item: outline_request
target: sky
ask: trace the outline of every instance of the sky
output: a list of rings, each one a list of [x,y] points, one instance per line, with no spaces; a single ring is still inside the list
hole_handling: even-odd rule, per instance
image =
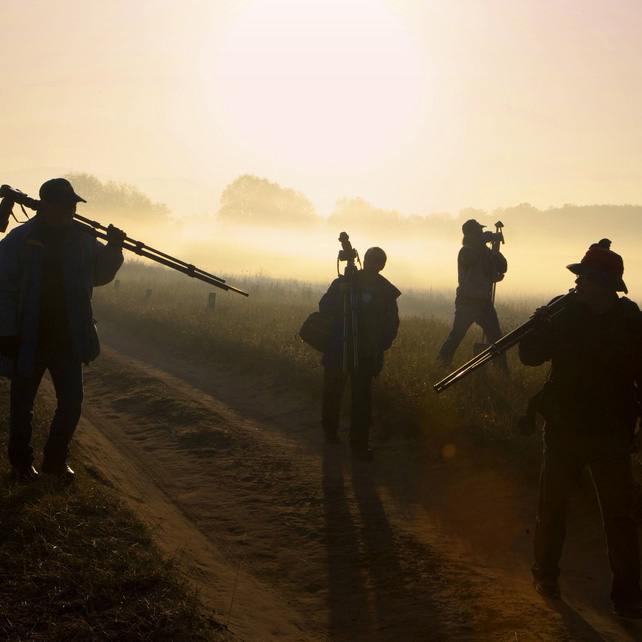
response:
[[[451,212],[470,207],[488,210],[529,202],[538,208],[599,203],[641,204],[642,176],[642,6],[638,0],[218,0],[3,0],[0,41],[2,114],[0,125],[0,181],[33,193],[45,179],[69,172],[87,172],[102,180],[126,182],[170,206],[176,216],[217,213],[221,191],[239,175],[250,173],[304,193],[322,216],[330,214],[338,198],[361,197],[380,208],[397,210],[403,215]]]

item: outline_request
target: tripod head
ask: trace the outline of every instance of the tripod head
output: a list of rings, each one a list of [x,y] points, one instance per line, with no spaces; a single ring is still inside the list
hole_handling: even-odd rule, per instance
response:
[[[21,206],[24,213],[24,206],[34,210],[38,208],[39,202],[35,199],[31,198],[26,194],[7,185],[2,185],[0,188],[0,196],[2,199],[0,202],[0,233],[4,233],[8,225],[9,217],[13,215],[13,207],[16,202]]]
[[[505,242],[503,234],[503,230],[504,224],[500,221],[495,222],[495,232],[487,231],[483,232],[483,238],[485,243],[491,243],[491,248],[494,252],[498,252],[501,244],[504,244]]]
[[[346,232],[341,232],[338,240],[340,241],[342,248],[339,252],[337,260],[337,273],[340,274],[339,265],[340,261],[346,261],[347,263],[345,270],[345,276],[348,277],[353,275],[357,270],[355,263],[355,259],[361,264],[360,258],[357,250],[353,248],[348,235]]]

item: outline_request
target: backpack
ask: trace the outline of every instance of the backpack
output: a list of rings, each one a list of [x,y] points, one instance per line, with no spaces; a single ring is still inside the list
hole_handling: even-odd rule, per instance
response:
[[[310,314],[304,322],[297,335],[306,343],[318,351],[324,352],[327,346],[334,321],[332,317],[325,315],[317,311]]]
[[[506,258],[498,251],[492,253],[493,264],[492,271],[491,282],[497,282],[503,280],[508,267]]]

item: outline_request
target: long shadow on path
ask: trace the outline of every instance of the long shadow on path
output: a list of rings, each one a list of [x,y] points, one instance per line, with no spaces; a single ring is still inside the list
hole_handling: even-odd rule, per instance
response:
[[[368,639],[372,628],[372,622],[369,615],[368,602],[364,581],[364,575],[360,566],[360,546],[358,530],[352,516],[346,491],[343,469],[343,457],[339,450],[328,450],[323,458],[322,479],[325,527],[325,542],[327,553],[328,575],[328,602],[330,639],[335,640],[347,639],[347,632]]]
[[[447,586],[453,578],[443,576],[443,561],[437,553],[417,544],[415,539],[402,533],[396,534],[389,521],[374,478],[372,464],[355,460],[350,464],[341,449],[328,449],[324,452],[322,477],[328,572],[328,603],[330,640],[364,639],[383,642],[402,639],[439,641],[471,639],[473,615],[466,610],[466,606],[452,601]]]

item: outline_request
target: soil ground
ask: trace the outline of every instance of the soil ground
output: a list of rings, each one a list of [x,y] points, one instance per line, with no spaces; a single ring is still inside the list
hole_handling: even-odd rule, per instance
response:
[[[158,542],[181,566],[198,589],[205,608],[227,626],[230,640],[494,641],[642,641],[642,624],[612,616],[609,595],[610,578],[599,512],[587,477],[582,483],[570,517],[561,577],[562,601],[545,600],[534,591],[530,580],[531,534],[535,514],[537,479],[527,480],[497,458],[484,456],[457,438],[446,448],[392,439],[373,443],[374,462],[352,461],[347,444],[325,445],[319,432],[319,400],[269,376],[257,376],[160,348],[101,325],[102,355],[86,372],[86,397],[72,457],[86,460],[89,472],[115,487],[141,518],[152,526]]]

